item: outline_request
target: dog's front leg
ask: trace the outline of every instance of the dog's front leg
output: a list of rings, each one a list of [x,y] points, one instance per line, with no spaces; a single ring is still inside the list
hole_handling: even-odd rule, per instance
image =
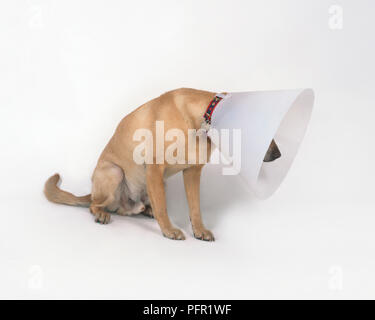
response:
[[[194,236],[195,238],[207,241],[214,241],[214,237],[212,233],[204,227],[203,222],[201,217],[200,206],[200,181],[201,171],[203,166],[202,165],[198,166],[193,166],[183,171],[185,189],[190,211],[190,218],[192,225]]]
[[[164,181],[164,165],[151,164],[146,166],[146,174],[147,190],[154,216],[157,220],[162,231],[163,235],[171,239],[180,240],[184,240],[185,237],[181,230],[173,227],[168,216],[167,211],[165,194]]]

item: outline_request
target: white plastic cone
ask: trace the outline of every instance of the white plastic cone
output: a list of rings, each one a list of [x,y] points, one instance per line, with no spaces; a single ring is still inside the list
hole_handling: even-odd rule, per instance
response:
[[[211,128],[219,129],[241,129],[241,165],[239,174],[255,194],[261,198],[266,198],[273,194],[279,186],[286,175],[295,157],[306,130],[310,117],[314,101],[314,92],[310,89],[302,89],[298,90],[289,90],[231,93],[226,95],[224,99],[217,105],[212,115]],[[263,162],[264,157],[273,138],[281,151],[281,157],[271,162]],[[225,158],[231,159],[231,155],[222,150],[219,140],[214,138],[209,130],[208,134],[212,139],[213,143],[219,148]],[[232,144],[228,150],[232,150]]]

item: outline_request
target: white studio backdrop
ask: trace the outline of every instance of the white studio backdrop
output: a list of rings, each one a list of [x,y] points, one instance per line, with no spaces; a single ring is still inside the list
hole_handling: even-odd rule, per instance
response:
[[[0,225],[0,298],[7,298],[359,298],[375,298],[375,283],[374,146],[374,104],[375,44],[373,40],[375,3],[369,0],[340,0],[172,1],[39,1],[3,0],[0,4],[0,198],[2,205],[2,221]],[[192,238],[181,175],[169,179],[167,194],[170,218],[188,236],[185,242],[173,242],[162,237],[156,222],[145,218],[115,217],[109,226],[96,225],[87,209],[53,205],[44,199],[42,192],[44,182],[49,175],[59,171],[63,179],[62,187],[79,195],[90,192],[90,178],[98,157],[121,118],[140,105],[166,91],[180,87],[191,87],[219,92],[270,90],[310,87],[316,92],[315,104],[308,131],[288,176],[274,196],[266,201],[259,201],[247,195],[236,177],[221,176],[218,167],[207,167],[202,178],[201,204],[204,220],[217,239],[216,243],[204,243]]]

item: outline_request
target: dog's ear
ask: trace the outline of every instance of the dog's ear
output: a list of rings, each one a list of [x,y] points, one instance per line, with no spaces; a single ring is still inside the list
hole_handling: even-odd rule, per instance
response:
[[[272,141],[265,156],[263,161],[266,162],[270,162],[275,160],[281,157],[281,153],[275,141],[273,139]]]

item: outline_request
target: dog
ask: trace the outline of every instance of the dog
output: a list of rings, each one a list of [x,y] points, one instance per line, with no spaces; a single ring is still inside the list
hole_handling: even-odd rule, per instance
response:
[[[97,223],[108,224],[112,213],[123,215],[143,214],[156,219],[164,236],[170,239],[181,240],[185,239],[183,232],[172,225],[167,212],[164,183],[167,178],[181,171],[183,175],[185,189],[189,207],[189,213],[194,237],[201,240],[214,241],[214,234],[204,226],[200,209],[200,178],[202,169],[209,159],[214,147],[209,138],[205,141],[196,137],[196,147],[193,151],[186,148],[185,157],[187,161],[180,163],[172,163],[156,161],[158,151],[155,147],[151,154],[153,161],[147,164],[139,164],[134,161],[134,152],[139,144],[134,138],[134,134],[140,129],[146,129],[153,133],[153,142],[155,142],[156,121],[164,121],[164,131],[176,128],[183,132],[187,140],[190,130],[199,130],[202,125],[207,108],[216,96],[214,92],[185,88],[170,91],[142,105],[122,119],[112,137],[100,156],[92,177],[92,193],[84,196],[76,196],[59,188],[60,175],[56,174],[49,178],[45,184],[44,192],[47,199],[51,202],[75,206],[86,206],[94,216]],[[278,146],[273,140],[264,158],[265,162],[273,161],[281,156]],[[192,152],[198,154],[203,150],[207,153],[206,161],[191,164],[187,159]],[[165,150],[171,145],[172,141],[165,139],[164,144]]]

